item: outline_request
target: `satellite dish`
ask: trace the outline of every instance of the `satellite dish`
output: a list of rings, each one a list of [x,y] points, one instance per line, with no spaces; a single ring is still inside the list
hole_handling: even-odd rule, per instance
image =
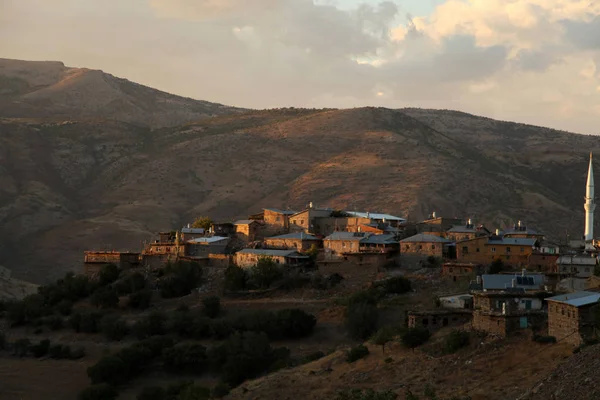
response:
[[[514,299],[515,303],[519,303],[520,299],[516,298]]]

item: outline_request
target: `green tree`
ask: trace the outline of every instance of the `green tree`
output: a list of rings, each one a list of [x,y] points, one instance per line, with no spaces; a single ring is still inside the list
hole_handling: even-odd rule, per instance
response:
[[[101,308],[106,309],[113,308],[117,308],[119,303],[119,299],[117,293],[115,289],[111,287],[104,287],[95,291],[92,295],[90,299],[90,303],[95,306]]]
[[[80,392],[78,396],[78,400],[112,400],[117,399],[118,393],[114,387],[108,384],[97,384],[89,387]]]
[[[235,265],[232,265],[227,267],[224,274],[224,286],[226,290],[233,291],[240,291],[246,289],[247,285],[248,277],[247,271]]]
[[[221,309],[221,305],[220,298],[216,296],[205,297],[202,301],[203,307],[203,312],[207,317],[212,318],[216,318],[220,313]]]
[[[208,231],[211,227],[213,223],[212,219],[206,216],[201,216],[196,218],[192,224],[193,229],[194,228],[202,228],[206,230],[204,231]]]
[[[413,349],[427,342],[430,336],[430,332],[427,328],[419,327],[405,329],[407,330],[401,333],[401,340],[404,345],[409,348]]]
[[[113,264],[109,264],[102,267],[98,273],[98,281],[101,286],[105,286],[110,284],[116,281],[119,277],[120,272],[118,266]]]
[[[316,318],[314,315],[306,313],[305,311],[298,309],[286,309],[276,312],[276,322],[278,326],[278,330],[280,335],[285,338],[299,338],[307,336],[311,334],[316,324]]]
[[[158,311],[154,311],[147,315],[146,317],[139,320],[134,324],[133,329],[138,339],[142,339],[150,337],[156,335],[161,335],[165,334],[165,326],[167,318],[164,313]]]
[[[128,297],[128,307],[136,309],[146,309],[150,307],[152,300],[152,291],[148,289],[145,289],[131,293]]]
[[[382,346],[382,353],[385,354],[385,345],[393,340],[397,333],[397,331],[394,327],[390,326],[386,326],[381,328],[375,333],[371,339],[371,342],[376,345]]]
[[[453,353],[464,347],[469,345],[470,340],[470,336],[468,332],[459,330],[454,330],[445,338],[446,346],[446,351],[449,353]]]
[[[386,293],[391,294],[401,294],[405,293],[410,292],[412,288],[411,285],[411,281],[403,277],[399,276],[390,278],[385,281],[384,286]]]
[[[126,322],[117,315],[107,315],[102,318],[101,323],[101,330],[107,340],[114,341],[119,341],[125,337],[129,333],[129,328]]]
[[[490,274],[497,274],[503,271],[504,269],[504,264],[502,260],[498,258],[499,259],[496,259],[490,264],[489,271]]]
[[[368,338],[376,328],[378,320],[378,311],[377,306],[367,303],[352,303],[347,306],[345,314],[345,325],[351,337],[362,340]]]
[[[349,363],[352,363],[360,359],[367,357],[370,353],[367,347],[361,344],[360,344],[356,346],[352,348],[351,348],[347,355],[346,361]]]
[[[269,288],[274,282],[283,277],[283,273],[282,269],[278,266],[272,258],[267,256],[261,256],[258,260],[257,264],[250,269],[250,279],[255,283],[257,287],[264,289]]]
[[[205,368],[207,364],[206,348],[199,344],[190,343],[186,344],[179,344],[167,349],[163,353],[163,360],[165,368],[166,369],[173,372],[180,372],[201,373]]]
[[[178,261],[176,263],[168,265],[165,269],[166,276],[160,281],[161,289],[161,295],[165,298],[170,298],[181,297],[190,294],[193,289],[199,286],[202,282],[202,269],[199,263]]]

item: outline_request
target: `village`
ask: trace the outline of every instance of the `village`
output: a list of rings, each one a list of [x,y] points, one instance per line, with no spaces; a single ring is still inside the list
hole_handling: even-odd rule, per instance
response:
[[[433,212],[426,220],[415,222],[386,213],[348,211],[316,206],[311,202],[303,211],[266,208],[261,212],[231,223],[216,223],[205,217],[176,231],[162,232],[140,252],[86,251],[84,257],[84,272],[89,276],[96,274],[106,264],[115,264],[123,268],[159,269],[174,261],[192,261],[219,273],[231,265],[246,269],[255,266],[260,259],[267,258],[284,269],[302,271],[315,270],[325,275],[360,276],[364,285],[374,280],[384,271],[396,274],[425,268],[439,272],[456,290],[437,298],[435,307],[421,307],[408,313],[406,321],[408,327],[423,327],[432,332],[447,326],[466,327],[500,337],[507,337],[521,331],[547,332],[547,336],[578,346],[593,338],[595,334],[594,312],[600,303],[600,279],[598,275],[598,250],[593,236],[594,184],[592,161],[590,157],[586,192],[585,215],[585,234],[582,240],[573,240],[567,245],[559,245],[545,239],[544,235],[520,220],[509,230],[490,229],[470,219],[440,216]]]

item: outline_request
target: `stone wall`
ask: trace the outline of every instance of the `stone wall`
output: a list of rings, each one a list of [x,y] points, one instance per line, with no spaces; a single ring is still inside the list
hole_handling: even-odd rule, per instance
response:
[[[419,255],[424,256],[432,256],[440,258],[444,257],[443,256],[443,243],[414,242],[400,242],[400,253],[403,254]]]
[[[470,313],[435,313],[429,314],[425,313],[411,314],[409,312],[408,321],[408,327],[412,328],[419,327],[427,328],[430,332],[434,332],[446,326],[457,326],[464,325],[471,322],[472,316]]]
[[[582,343],[584,339],[581,333],[581,325],[586,321],[589,307],[578,309],[577,307],[566,304],[550,301],[548,308],[548,335],[556,337],[557,340],[563,340],[576,346]]]

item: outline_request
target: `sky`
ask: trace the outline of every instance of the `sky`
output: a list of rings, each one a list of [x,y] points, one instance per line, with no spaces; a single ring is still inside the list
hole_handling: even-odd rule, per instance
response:
[[[0,0],[0,57],[30,60],[58,60],[69,66],[97,69],[175,94],[242,107],[257,108],[286,107],[357,107],[370,105],[393,108],[410,107],[453,109],[502,120],[516,121],[588,134],[600,134],[600,0],[586,0],[211,0]]]

